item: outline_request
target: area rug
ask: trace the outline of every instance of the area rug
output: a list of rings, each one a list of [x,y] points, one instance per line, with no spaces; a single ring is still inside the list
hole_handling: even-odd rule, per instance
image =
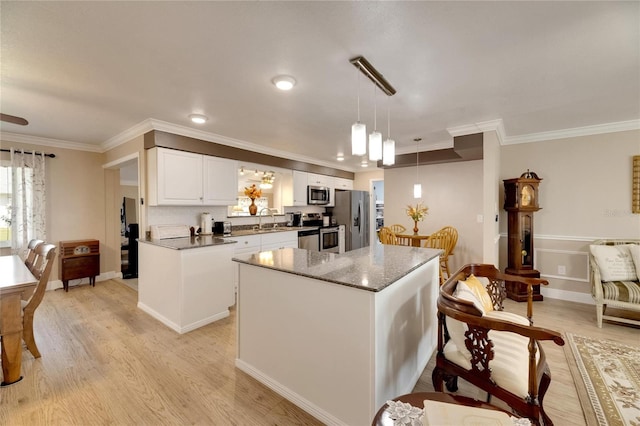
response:
[[[640,426],[640,347],[621,344],[612,341],[601,339],[593,339],[567,333],[565,351],[581,404],[584,411],[587,425],[610,426],[624,425],[629,426]]]

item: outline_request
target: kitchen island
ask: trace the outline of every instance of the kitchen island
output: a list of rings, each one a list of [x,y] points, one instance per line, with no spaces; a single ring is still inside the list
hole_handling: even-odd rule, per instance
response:
[[[235,266],[231,260],[233,256],[235,241],[205,235],[201,236],[165,239],[139,239],[139,252],[138,307],[142,310],[177,332],[184,333],[229,316],[229,307],[235,304],[234,273]]]
[[[372,246],[340,254],[289,248],[233,257],[239,264],[239,278],[237,321],[237,367],[327,424],[344,425],[369,425],[377,410],[389,399],[411,392],[436,347],[437,333],[436,301],[439,287],[438,250],[376,244]]]

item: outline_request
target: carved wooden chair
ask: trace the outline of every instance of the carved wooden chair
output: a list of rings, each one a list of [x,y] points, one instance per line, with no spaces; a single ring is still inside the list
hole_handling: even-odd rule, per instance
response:
[[[549,340],[561,346],[565,343],[560,333],[550,330],[533,326],[532,313],[533,308],[532,285],[549,283],[545,280],[503,274],[492,265],[473,265],[465,265],[455,273],[441,286],[438,301],[438,337],[436,365],[431,375],[435,391],[443,392],[443,382],[451,393],[456,391],[458,376],[488,393],[488,399],[493,396],[507,403],[516,414],[531,419],[534,424],[553,425],[552,421],[544,411],[543,400],[551,380],[550,373],[540,341]],[[527,318],[503,310],[503,301],[506,296],[505,280],[519,282],[528,286]]]
[[[397,239],[395,235],[390,229],[389,227],[382,227],[379,231],[379,238],[382,244],[391,244],[396,245],[397,243]]]
[[[38,279],[38,283],[34,292],[28,300],[22,301],[23,323],[23,339],[27,347],[35,358],[39,358],[41,355],[34,340],[33,327],[33,320],[35,311],[41,302],[45,293],[48,281],[56,254],[55,250],[56,246],[52,244],[43,244],[38,245],[35,249],[37,255],[35,264],[32,269],[33,275]]]
[[[434,248],[444,250],[440,256],[440,284],[443,284],[445,280],[451,276],[448,260],[449,256],[453,255],[453,252],[458,240],[458,232],[454,227],[446,226],[429,236],[429,238],[425,239],[423,243],[423,247],[430,248]]]

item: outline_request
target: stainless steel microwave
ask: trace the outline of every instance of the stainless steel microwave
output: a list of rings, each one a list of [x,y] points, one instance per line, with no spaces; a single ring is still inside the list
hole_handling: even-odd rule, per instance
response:
[[[308,186],[307,199],[307,205],[325,205],[329,204],[330,190],[328,187]]]

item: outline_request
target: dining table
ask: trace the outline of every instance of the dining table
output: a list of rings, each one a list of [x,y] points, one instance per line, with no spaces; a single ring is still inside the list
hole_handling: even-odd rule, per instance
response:
[[[430,235],[408,234],[395,234],[396,237],[400,244],[401,245],[409,245],[413,247],[422,247],[422,242],[430,237]],[[402,244],[403,241],[407,241],[411,244]]]
[[[21,300],[26,299],[34,291],[38,281],[18,255],[0,256],[0,335],[2,336],[1,353],[3,379],[0,386],[5,386],[19,382],[22,378],[21,373],[22,351],[22,335],[23,329]]]

